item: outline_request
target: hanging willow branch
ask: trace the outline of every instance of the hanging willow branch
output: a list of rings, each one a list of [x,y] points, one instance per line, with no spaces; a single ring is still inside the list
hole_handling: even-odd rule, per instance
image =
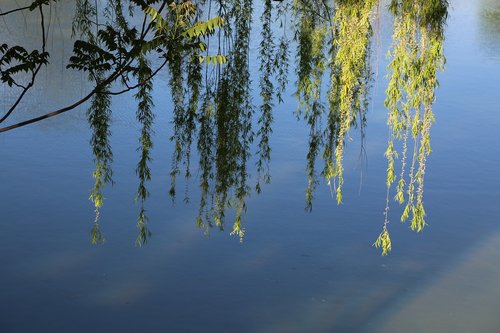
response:
[[[306,168],[308,179],[308,185],[306,191],[306,210],[312,210],[313,193],[318,183],[315,165],[317,156],[321,145],[321,135],[320,122],[324,107],[321,101],[321,92],[323,76],[326,66],[326,61],[324,51],[327,31],[327,27],[325,23],[318,20],[317,16],[306,9],[307,4],[300,1],[295,1],[293,8],[298,26],[295,36],[297,43],[298,64],[296,69],[298,78],[296,95],[298,99],[299,105],[298,114],[303,115],[308,124],[310,129],[309,140],[309,150],[307,156],[307,164]]]
[[[94,225],[91,232],[92,237],[91,240],[93,244],[104,243],[104,238],[100,230],[99,224],[100,210],[104,202],[103,191],[105,185],[112,182],[112,170],[111,166],[113,159],[113,155],[109,140],[111,133],[110,129],[111,113],[111,99],[106,93],[108,87],[104,87],[101,93],[95,94],[92,99],[91,104],[87,112],[89,124],[92,130],[91,144],[94,157],[95,167],[93,175],[95,181],[89,198],[95,206],[95,218]]]
[[[366,1],[337,1],[334,7],[330,7],[324,2],[318,5],[305,0],[296,0],[293,7],[297,21],[296,39],[298,44],[297,93],[300,105],[299,113],[304,115],[310,127],[309,148],[307,160],[308,186],[306,192],[306,208],[310,210],[314,191],[318,182],[315,167],[316,159],[322,146],[325,165],[322,174],[329,185],[333,184],[338,205],[342,202],[342,190],[344,179],[343,159],[345,142],[349,139],[349,130],[359,118],[363,132],[367,101],[368,83],[370,78],[369,61],[370,40],[372,35],[372,16],[376,0]],[[329,108],[327,114],[324,114],[326,109],[321,100],[323,75],[328,67],[330,71],[330,85],[328,95]],[[322,119],[325,115],[327,120],[326,128],[322,128]],[[330,60],[326,59],[325,52],[329,52]]]
[[[153,74],[148,61],[144,56],[139,56],[138,60],[137,75],[137,80],[144,83],[139,88],[135,96],[138,103],[138,108],[136,114],[137,121],[142,125],[141,131],[139,152],[140,150],[140,159],[136,168],[136,172],[139,177],[139,183],[135,200],[140,202],[141,207],[138,217],[137,226],[139,230],[139,234],[136,240],[136,244],[140,246],[143,245],[151,234],[147,227],[148,220],[144,206],[145,201],[150,194],[146,187],[146,183],[151,180],[151,171],[148,163],[151,161],[150,152],[153,146],[152,137],[153,132],[152,127],[154,119],[153,109],[154,105],[151,94],[153,87],[152,81],[147,79]]]
[[[272,131],[273,113],[273,104],[274,86],[272,79],[275,70],[274,61],[274,57],[275,47],[271,28],[272,20],[272,0],[265,0],[264,6],[264,10],[261,17],[262,28],[261,37],[261,41],[259,51],[260,65],[259,69],[260,73],[260,95],[262,99],[262,103],[260,109],[261,113],[259,121],[260,128],[257,134],[260,138],[258,146],[259,159],[257,163],[257,167],[258,177],[256,186],[256,190],[259,194],[261,190],[260,182],[262,177],[265,183],[270,183],[270,175],[269,166],[271,155],[271,150],[269,142]]]
[[[276,96],[279,103],[284,103],[283,97],[288,83],[289,63],[290,52],[289,47],[290,41],[287,35],[288,26],[287,25],[289,7],[288,2],[283,1],[278,3],[277,8],[277,20],[280,20],[280,28],[282,28],[282,34],[276,47],[276,48],[273,66],[275,68]]]
[[[326,178],[328,182],[334,177],[336,185],[336,200],[339,205],[342,201],[342,191],[344,180],[344,167],[343,162],[345,141],[349,139],[349,130],[362,110],[364,94],[363,93],[366,89],[366,73],[368,66],[370,39],[372,35],[372,28],[371,21],[374,8],[377,0],[356,1],[342,0],[337,2],[335,15],[333,19],[334,39],[334,48],[332,76],[332,86],[330,92],[330,104],[334,109],[331,121],[338,120],[338,128],[331,125],[333,133],[329,136],[335,138],[334,164],[327,168]]]
[[[425,171],[427,158],[431,151],[430,140],[430,129],[434,119],[432,108],[435,97],[435,90],[437,86],[437,71],[443,69],[445,60],[443,52],[444,28],[448,4],[446,0],[418,1],[392,0],[390,8],[395,17],[392,49],[390,55],[392,59],[389,67],[392,73],[386,95],[385,105],[389,111],[388,125],[389,129],[389,140],[386,155],[388,161],[387,176],[387,194],[383,231],[373,245],[382,249],[382,254],[386,255],[391,249],[391,242],[388,230],[389,218],[389,201],[391,186],[396,181],[395,160],[399,157],[394,141],[402,140],[401,169],[396,189],[395,201],[405,205],[401,218],[403,222],[410,219],[410,229],[420,233],[426,225],[423,199]],[[413,150],[408,176],[406,174],[409,140],[411,136]]]

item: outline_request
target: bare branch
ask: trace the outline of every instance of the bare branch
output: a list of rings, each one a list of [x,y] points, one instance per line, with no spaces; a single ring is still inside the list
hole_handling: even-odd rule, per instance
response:
[[[0,12],[0,16],[5,16],[13,13],[16,12],[28,9],[32,8],[31,7],[31,5],[29,6],[22,7],[5,12],[1,12],[1,9]]]

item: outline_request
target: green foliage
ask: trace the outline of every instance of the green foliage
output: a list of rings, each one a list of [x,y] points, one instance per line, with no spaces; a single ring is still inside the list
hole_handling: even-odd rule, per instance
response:
[[[184,32],[184,36],[189,38],[198,37],[206,37],[214,34],[217,28],[220,28],[224,26],[225,22],[222,17],[217,16],[203,22],[197,22],[190,27]]]
[[[342,202],[344,142],[349,140],[348,131],[359,119],[363,126],[369,77],[369,48],[372,31],[371,24],[372,11],[376,1],[340,1],[333,7],[323,6],[317,9],[310,1],[298,0],[293,3],[298,28],[295,34],[298,46],[297,85],[297,94],[300,106],[299,114],[303,114],[310,127],[309,149],[307,159],[308,186],[306,192],[306,208],[310,210],[314,191],[318,182],[315,167],[317,157],[322,147],[325,166],[322,173],[329,185],[333,184],[338,205]],[[322,93],[323,75],[329,68],[330,82],[328,95],[329,109],[325,108],[321,99]],[[326,128],[321,127],[323,117],[327,118]]]
[[[382,251],[382,255],[385,256],[392,250],[392,245],[390,237],[388,230],[384,227],[383,231],[380,234],[376,240],[373,245],[377,248],[380,248]]]
[[[186,177],[189,177],[190,148],[195,129],[195,122],[201,83],[201,63],[226,64],[227,60],[223,55],[201,55],[208,47],[202,40],[212,35],[226,22],[219,15],[206,21],[197,21],[197,10],[195,4],[189,1],[177,3],[172,1],[168,6],[152,7],[159,1],[135,1],[129,3],[129,15],[134,12],[134,7],[139,7],[145,14],[142,28],[129,25],[129,17],[124,10],[122,1],[116,0],[106,2],[102,18],[93,1],[79,0],[76,5],[76,11],[73,26],[73,35],[79,35],[82,39],[75,42],[73,53],[68,68],[88,72],[91,79],[95,81],[96,87],[89,114],[89,120],[94,131],[92,142],[96,162],[95,183],[91,195],[96,211],[96,222],[92,230],[92,242],[103,241],[98,224],[99,210],[103,203],[102,190],[105,184],[111,181],[111,169],[112,155],[109,143],[110,97],[109,84],[118,78],[127,87],[123,92],[136,88],[138,92],[134,95],[138,102],[137,120],[142,126],[140,137],[140,158],[136,170],[139,180],[136,199],[141,205],[137,223],[139,231],[136,243],[139,247],[146,242],[151,233],[147,226],[147,217],[144,204],[149,194],[145,184],[151,179],[150,162],[150,152],[153,146],[152,135],[152,126],[154,118],[151,92],[153,87],[152,79],[162,66],[156,70],[152,69],[148,57],[153,53],[159,54],[168,64],[171,74],[170,85],[174,102],[174,134],[171,139],[175,141],[176,150],[173,158],[171,195],[175,198],[175,178],[180,173],[179,163],[183,160],[186,168]],[[188,102],[186,107],[184,100],[186,88],[188,92]],[[104,19],[102,27],[97,22]],[[134,78],[137,84],[130,84]]]
[[[320,124],[324,106],[321,100],[321,92],[324,72],[327,66],[325,54],[325,46],[327,35],[327,25],[323,22],[313,13],[307,10],[307,4],[300,1],[295,1],[293,8],[298,28],[295,34],[295,38],[297,42],[297,48],[298,62],[296,71],[298,77],[296,94],[299,104],[298,114],[304,117],[308,124],[310,129],[309,142],[309,149],[307,155],[307,163],[306,170],[308,178],[308,185],[306,191],[306,210],[312,210],[313,193],[318,183],[315,165],[322,141]]]
[[[88,120],[92,132],[91,145],[95,163],[94,182],[90,195],[96,213],[90,240],[95,244],[105,242],[100,227],[100,210],[103,205],[105,185],[112,183],[111,110],[112,97],[132,90],[137,103],[136,117],[140,126],[137,171],[139,181],[135,200],[139,205],[137,247],[145,244],[151,235],[145,205],[149,192],[147,186],[152,177],[150,168],[155,110],[152,95],[154,77],[165,67],[169,72],[169,85],[173,106],[172,114],[173,132],[170,137],[174,146],[172,158],[170,195],[174,200],[177,194],[177,179],[182,173],[187,180],[191,177],[191,150],[195,141],[199,158],[199,183],[201,194],[197,224],[206,234],[213,225],[224,230],[227,210],[233,208],[235,217],[230,233],[243,240],[246,200],[250,193],[248,166],[251,156],[252,144],[256,145],[256,193],[262,191],[261,184],[270,182],[271,140],[275,101],[283,102],[287,87],[291,43],[287,36],[287,17],[289,8],[293,14],[295,42],[297,116],[303,118],[309,128],[306,170],[307,176],[306,209],[310,211],[318,181],[317,161],[320,153],[324,161],[323,176],[339,205],[343,199],[344,173],[344,155],[352,127],[360,127],[362,152],[371,74],[370,56],[376,0],[339,0],[334,2],[306,0],[264,1],[260,20],[262,27],[259,48],[259,102],[252,101],[250,69],[250,38],[252,30],[253,0],[175,1],[145,0],[76,0],[72,31],[75,40],[68,68],[87,73],[94,87],[89,94],[71,106],[46,115],[60,114],[89,101]],[[388,161],[386,182],[387,192],[383,229],[374,244],[386,256],[392,248],[388,225],[391,190],[395,183],[394,199],[404,206],[401,221],[410,221],[410,229],[420,232],[426,225],[423,195],[427,159],[431,151],[430,130],[434,117],[432,108],[438,83],[436,75],[444,66],[443,43],[448,4],[447,0],[391,0],[389,8],[394,16],[393,43],[390,52],[390,73],[385,102],[388,113],[389,138],[385,155]],[[0,121],[7,119],[34,81],[38,70],[50,61],[45,46],[43,8],[56,0],[37,0],[15,11],[39,9],[43,38],[41,50],[28,51],[20,45],[0,44],[0,73],[2,82],[8,86],[21,88],[24,93]],[[17,79],[27,72],[32,76],[31,84],[23,85]],[[160,65],[152,67],[152,58],[160,58]],[[17,125],[39,121],[35,118]],[[189,201],[187,184],[184,199]],[[1,132],[12,128],[0,128]]]
[[[412,231],[421,232],[426,225],[423,201],[424,179],[426,168],[426,160],[431,151],[430,140],[430,128],[435,119],[431,108],[435,97],[434,92],[438,84],[436,76],[438,70],[443,69],[445,60],[443,53],[443,28],[447,13],[448,4],[446,0],[412,1],[400,0],[393,0],[389,8],[395,16],[394,22],[393,45],[390,53],[391,61],[389,67],[391,71],[390,81],[387,89],[385,105],[389,111],[388,124],[390,132],[389,142],[386,156],[388,160],[387,179],[387,197],[388,199],[392,183],[396,181],[395,160],[398,154],[395,148],[395,140],[402,140],[402,147],[401,170],[396,188],[395,200],[400,204],[406,204],[400,220],[404,222],[410,218]],[[413,153],[408,177],[406,174],[407,154],[410,136],[413,142]],[[387,198],[383,231],[387,231],[389,202]],[[383,253],[387,253],[387,249],[382,244],[382,249]]]
[[[232,21],[232,29],[226,32],[232,34],[233,44],[228,55],[230,60],[223,70],[219,79],[218,88],[214,103],[216,112],[215,117],[216,139],[215,146],[215,169],[214,220],[217,226],[222,229],[225,222],[225,208],[235,207],[236,218],[233,227],[233,234],[243,237],[242,217],[246,209],[245,199],[249,193],[247,166],[250,153],[250,144],[253,139],[252,124],[253,109],[250,94],[249,49],[250,44],[251,22],[253,9],[252,0],[236,0],[231,3],[228,14],[228,21]]]
[[[277,46],[273,65],[276,70],[276,79],[277,83],[276,96],[279,102],[283,104],[283,94],[285,93],[288,82],[289,62],[289,45],[290,41],[287,39],[286,34],[279,38],[279,43]]]
[[[110,130],[111,112],[111,101],[110,96],[106,94],[108,87],[104,87],[102,91],[95,95],[87,112],[89,124],[92,130],[91,145],[94,157],[95,167],[93,175],[95,181],[89,198],[95,206],[95,217],[94,226],[92,230],[92,243],[105,241],[99,229],[99,224],[100,210],[104,202],[103,190],[106,184],[112,182],[112,171],[111,166],[113,159],[113,155],[109,139],[111,134]]]
[[[259,120],[260,128],[257,133],[260,137],[258,148],[259,159],[257,165],[258,178],[256,188],[257,192],[261,192],[260,181],[263,176],[264,182],[270,183],[270,175],[269,164],[271,156],[271,148],[269,142],[272,131],[273,113],[273,104],[274,86],[272,79],[275,70],[274,61],[274,53],[276,52],[271,28],[272,20],[272,0],[266,0],[264,6],[264,10],[261,17],[262,28],[259,54],[260,62],[260,95],[262,99],[261,110],[261,115]]]
[[[137,190],[136,201],[140,201],[141,206],[137,225],[139,230],[139,234],[135,244],[140,246],[146,242],[151,233],[146,227],[147,219],[144,207],[144,203],[149,194],[145,183],[151,180],[151,171],[148,163],[151,161],[150,152],[153,147],[152,135],[153,133],[152,127],[154,119],[153,108],[154,104],[151,95],[153,87],[152,81],[147,79],[153,74],[149,62],[144,56],[139,56],[136,76],[138,81],[145,83],[139,87],[135,97],[138,102],[138,108],[136,113],[136,117],[138,121],[142,126],[140,138],[140,145],[139,149],[140,153],[140,159],[137,165],[136,170],[140,182]]]
[[[193,3],[173,4],[169,5],[172,10],[168,19],[162,19],[166,22],[170,21],[175,22],[167,36],[169,51],[167,59],[169,60],[168,66],[170,73],[169,83],[174,104],[174,133],[170,139],[176,144],[172,163],[170,196],[175,200],[176,194],[176,179],[181,171],[180,163],[184,163],[186,179],[190,177],[190,152],[193,138],[196,128],[195,121],[202,76],[201,71],[203,61],[207,64],[222,65],[228,61],[224,55],[208,55],[202,56],[201,52],[207,51],[207,45],[199,38],[206,38],[214,34],[217,28],[224,26],[225,22],[221,17],[217,16],[206,21],[195,21],[197,14],[196,7]],[[158,31],[164,34],[167,24],[162,22]],[[184,39],[188,42],[186,46],[181,43],[176,43],[172,41]],[[187,193],[184,200],[188,200]]]
[[[332,85],[330,93],[330,99],[331,105],[339,108],[333,112],[337,115],[338,123],[334,156],[335,160],[332,174],[326,174],[328,182],[332,176],[336,178],[336,198],[339,205],[342,201],[342,194],[344,166],[343,167],[344,145],[348,137],[350,128],[361,111],[363,94],[366,89],[366,73],[368,69],[369,45],[372,32],[371,18],[376,1],[372,0],[365,1],[338,1],[333,22],[333,27],[335,34],[333,42],[335,51],[332,64]],[[339,87],[332,87],[336,83]]]

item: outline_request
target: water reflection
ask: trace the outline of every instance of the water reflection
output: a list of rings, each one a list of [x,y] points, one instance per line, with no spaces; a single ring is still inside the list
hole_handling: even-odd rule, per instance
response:
[[[139,180],[136,197],[139,206],[137,245],[143,245],[151,234],[147,224],[146,203],[149,193],[147,186],[152,177],[150,169],[154,115],[152,78],[164,68],[168,69],[170,91],[173,103],[172,115],[174,152],[172,158],[170,195],[174,200],[178,197],[177,180],[180,175],[188,179],[192,176],[192,156],[198,157],[200,199],[197,225],[206,232],[213,226],[224,229],[228,208],[236,211],[230,232],[242,239],[245,231],[243,221],[247,199],[253,187],[258,194],[262,189],[262,183],[270,183],[271,137],[274,119],[273,110],[276,103],[283,102],[291,62],[296,62],[295,95],[298,103],[297,114],[309,127],[307,162],[306,209],[312,210],[313,197],[320,175],[331,188],[338,204],[342,203],[344,179],[344,155],[352,127],[359,130],[362,150],[372,75],[370,54],[381,6],[377,0],[324,2],[304,0],[277,1],[265,0],[260,18],[262,25],[259,47],[259,100],[252,99],[250,64],[250,51],[254,2],[250,0],[218,1],[154,2],[152,7],[131,2],[128,9],[121,1],[107,1],[97,5],[89,1],[76,1],[72,31],[77,40],[68,67],[87,73],[94,89],[77,103],[90,102],[87,118],[92,132],[91,143],[95,160],[94,185],[90,197],[95,206],[96,216],[92,232],[92,243],[104,242],[99,222],[104,187],[112,181],[113,148],[110,143],[112,106],[111,96],[134,90],[137,103],[136,118],[141,127],[139,142],[140,157],[136,170]],[[399,1],[392,0],[389,7],[394,17],[394,33],[386,105],[389,110],[389,129],[386,219],[381,233],[375,244],[386,254],[392,248],[387,226],[391,184],[397,180],[396,200],[407,205],[402,220],[410,219],[413,230],[420,231],[425,227],[423,200],[423,191],[426,160],[430,152],[430,127],[433,121],[432,105],[437,84],[436,73],[444,64],[442,44],[448,3],[444,0]],[[34,4],[40,12],[40,28],[44,31],[44,5]],[[399,148],[401,156],[401,170],[397,178],[395,162]],[[321,172],[316,171],[320,155],[325,163]],[[407,150],[411,145],[413,152],[407,168]],[[4,57],[9,53],[9,45],[2,48]],[[183,201],[189,201],[189,192],[186,188]],[[15,124],[0,129],[4,131],[19,126]],[[17,61],[28,63],[27,59],[18,56]],[[257,165],[252,179],[253,162]],[[159,66],[154,59],[161,58]]]
[[[272,144],[272,185],[263,187],[263,194],[248,199],[246,244],[240,246],[235,239],[214,231],[207,240],[192,225],[198,209],[197,136],[192,147],[191,203],[170,208],[167,196],[169,185],[168,172],[172,149],[166,142],[173,132],[166,123],[171,115],[166,72],[155,84],[156,133],[151,166],[153,181],[147,186],[151,194],[146,203],[154,239],[139,251],[133,248],[136,232],[133,221],[139,207],[130,207],[139,179],[132,173],[140,156],[135,150],[140,129],[135,124],[135,100],[131,97],[113,99],[114,118],[112,144],[115,155],[114,176],[117,186],[106,190],[107,198],[101,216],[108,245],[98,249],[88,246],[87,224],[92,220],[92,209],[86,200],[92,169],[85,112],[79,118],[59,118],[1,136],[2,208],[4,213],[0,260],[5,266],[0,293],[4,302],[2,322],[5,331],[47,330],[85,332],[91,327],[110,327],[114,330],[171,331],[300,332],[373,332],[377,330],[403,332],[425,325],[420,331],[443,332],[458,330],[493,332],[496,326],[498,278],[493,268],[497,266],[498,238],[486,243],[482,236],[496,233],[499,210],[498,174],[500,138],[495,134],[499,124],[497,87],[498,67],[483,55],[474,29],[460,18],[469,18],[480,3],[467,1],[467,10],[455,9],[447,31],[447,71],[442,79],[435,111],[437,120],[432,130],[434,152],[426,179],[426,202],[431,228],[423,235],[407,234],[408,225],[390,224],[395,252],[388,258],[381,258],[369,247],[381,219],[386,164],[382,155],[387,142],[381,93],[368,117],[369,175],[364,179],[362,198],[353,194],[350,170],[358,154],[358,130],[350,130],[354,142],[347,143],[345,165],[344,206],[337,208],[324,185],[318,186],[312,214],[303,214],[308,125],[290,115],[295,108],[292,87],[285,95],[285,105],[280,107],[275,99]],[[253,104],[260,106],[257,65],[250,63],[253,80]],[[179,202],[184,197],[183,163],[176,185]],[[290,83],[294,83],[295,44],[290,45]],[[485,264],[448,270],[451,263],[464,261]],[[258,28],[254,27],[250,55],[258,53]],[[382,54],[379,90],[384,90],[385,65]],[[445,311],[471,301],[452,317]],[[254,157],[246,166],[250,174],[255,177]],[[258,27],[260,8],[255,4],[254,25]],[[60,313],[57,330],[49,318]],[[473,250],[492,245],[484,255]],[[381,26],[390,29],[392,21],[383,21]],[[476,177],[470,177],[470,170],[480,170]],[[233,222],[230,210],[226,216],[227,223]],[[381,54],[390,47],[384,40]],[[397,220],[397,208],[390,211]],[[318,163],[319,182],[322,165]],[[460,255],[468,251],[470,258]]]
[[[371,332],[440,332],[444,331],[463,332],[495,332],[498,328],[500,323],[495,310],[499,307],[497,282],[500,274],[498,250],[499,234],[494,234],[481,242],[480,246],[458,260],[435,279],[422,286],[418,292],[410,293],[391,311],[386,316],[381,316],[382,320],[371,328]],[[477,281],[482,281],[478,285]]]

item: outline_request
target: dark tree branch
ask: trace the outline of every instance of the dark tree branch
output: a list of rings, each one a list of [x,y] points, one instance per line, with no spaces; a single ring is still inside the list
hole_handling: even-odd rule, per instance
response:
[[[46,114],[39,117],[34,118],[15,124],[1,128],[0,129],[0,133],[8,131],[17,128],[25,126],[29,124],[37,122],[41,120],[49,118],[63,113],[71,110],[77,107],[85,102],[89,99],[96,93],[96,89],[92,91],[86,96],[80,100],[71,105],[66,107]]]
[[[27,89],[26,86],[23,85],[18,83],[14,80],[13,80],[12,84],[17,87],[18,87],[22,89]],[[0,122],[1,124],[1,120]]]
[[[5,16],[13,13],[16,12],[28,9],[32,8],[31,7],[31,5],[23,7],[22,7],[5,12],[1,12],[1,9],[0,12],[0,16]]]
[[[27,86],[23,86],[14,82],[15,85],[23,88],[23,90],[15,102],[7,112],[0,120],[0,124],[6,120],[12,113],[16,108],[23,98],[28,91],[34,85],[36,77],[42,66],[44,62],[40,62],[32,73],[31,81],[29,82]],[[39,5],[39,9],[41,18],[42,42],[42,53],[46,53],[46,39],[45,26],[44,15],[42,5]]]

